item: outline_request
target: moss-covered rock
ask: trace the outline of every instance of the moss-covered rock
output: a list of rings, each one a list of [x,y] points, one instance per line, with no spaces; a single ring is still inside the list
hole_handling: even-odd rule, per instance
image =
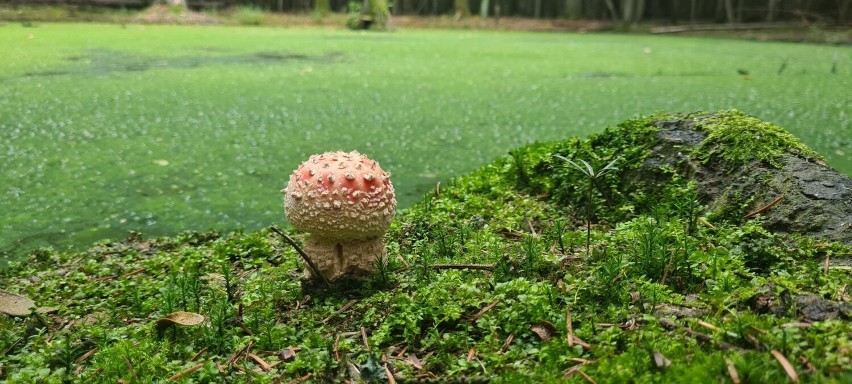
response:
[[[830,168],[816,153],[779,127],[736,111],[712,114],[705,113],[666,116],[651,123],[658,129],[654,138],[653,151],[636,173],[631,175],[630,183],[651,191],[659,188],[659,184],[650,183],[642,174],[657,174],[657,180],[664,179],[665,174],[675,174],[697,181],[697,191],[713,216],[734,221],[743,220],[745,216],[769,207],[760,212],[765,227],[776,232],[805,234],[852,244],[852,179]]]
[[[512,152],[519,186],[537,194],[544,194],[567,206],[583,207],[583,191],[587,187],[582,174],[562,165],[554,155],[590,162],[600,167],[618,157],[619,172],[613,172],[600,181],[594,205],[609,208],[595,211],[595,219],[616,222],[655,207],[672,183],[696,182],[695,188],[711,219],[742,222],[748,214],[773,204],[759,213],[766,227],[776,232],[805,234],[852,245],[852,179],[832,169],[816,153],[780,127],[734,110],[715,113],[671,114],[663,113],[627,121],[585,140],[575,139],[526,147]]]

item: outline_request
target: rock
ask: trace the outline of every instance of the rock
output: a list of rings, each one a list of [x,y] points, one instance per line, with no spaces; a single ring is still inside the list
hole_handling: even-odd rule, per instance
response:
[[[816,154],[778,127],[735,111],[713,114],[707,113],[667,115],[651,123],[658,129],[654,141],[649,145],[651,152],[638,171],[626,174],[630,186],[658,192],[671,177],[668,168],[697,181],[699,196],[711,211],[724,211],[748,202],[748,212],[756,211],[782,196],[778,203],[761,213],[764,227],[777,233],[798,233],[852,245],[852,178],[838,172],[824,163]],[[737,140],[736,135],[744,136]]]
[[[775,284],[769,283],[757,289],[758,293],[744,302],[756,313],[769,313],[779,317],[787,315],[794,308],[800,320],[809,322],[842,319],[852,319],[852,303],[831,301],[812,293],[791,294],[787,289],[776,296],[775,292]]]

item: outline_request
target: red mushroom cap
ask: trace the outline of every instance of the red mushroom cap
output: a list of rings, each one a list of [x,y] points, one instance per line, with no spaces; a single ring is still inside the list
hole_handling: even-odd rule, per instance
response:
[[[291,176],[287,188],[282,191],[285,195],[285,212],[289,222],[296,227],[317,236],[339,240],[359,239],[380,236],[384,234],[392,221],[396,205],[394,190],[388,173],[381,169],[378,163],[355,151],[348,153],[337,151],[312,156],[295,170]]]

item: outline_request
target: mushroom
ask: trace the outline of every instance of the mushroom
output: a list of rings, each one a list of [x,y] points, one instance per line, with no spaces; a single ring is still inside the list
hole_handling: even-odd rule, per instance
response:
[[[378,163],[355,151],[347,153],[340,151],[314,155],[300,165],[291,175],[287,186],[283,191],[286,218],[294,227],[309,233],[304,250],[312,259],[320,273],[329,281],[333,281],[345,275],[361,276],[376,271],[377,262],[386,263],[386,250],[382,238],[392,222],[396,206],[395,193],[388,173],[382,170]],[[314,274],[306,268],[306,275],[310,277]]]

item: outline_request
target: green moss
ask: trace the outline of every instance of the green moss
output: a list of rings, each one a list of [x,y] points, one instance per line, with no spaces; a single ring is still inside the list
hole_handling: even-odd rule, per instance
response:
[[[709,115],[703,115],[696,120],[696,126],[707,133],[707,137],[696,150],[695,156],[705,162],[718,158],[734,165],[744,165],[756,161],[761,161],[778,168],[782,166],[780,160],[785,156],[795,156],[818,160],[822,160],[818,154],[799,141],[796,137],[776,125],[769,123],[735,110],[731,110]]]
[[[663,382],[728,381],[727,358],[731,360],[744,382],[784,381],[787,373],[767,351],[778,350],[797,366],[802,382],[842,382],[848,378],[850,321],[843,319],[814,322],[808,327],[788,327],[801,319],[794,309],[765,314],[752,308],[751,298],[762,292],[778,297],[811,293],[836,303],[844,300],[851,271],[834,267],[823,273],[824,256],[852,253],[851,247],[801,237],[770,234],[754,220],[742,226],[716,221],[714,228],[696,224],[695,185],[676,177],[643,209],[625,210],[639,200],[620,183],[622,174],[606,180],[596,198],[600,217],[609,218],[592,227],[592,257],[585,254],[585,223],[570,214],[575,197],[570,195],[583,176],[555,165],[554,152],[599,164],[621,155],[620,173],[635,170],[645,160],[657,129],[652,118],[634,119],[586,140],[575,139],[530,145],[431,191],[419,204],[400,213],[386,237],[389,263],[386,281],[343,292],[309,291],[298,284],[302,269],[299,254],[270,231],[225,234],[186,234],[170,239],[144,240],[136,236],[122,242],[103,242],[84,252],[39,251],[0,274],[1,287],[60,310],[41,319],[0,317],[0,382],[147,382],[161,380],[202,365],[181,382],[286,382],[310,375],[317,382],[341,382],[351,378],[346,366],[367,366],[384,354],[396,373],[407,380],[431,371],[440,381],[557,382],[567,373],[574,382],[583,382],[576,368],[598,382]],[[198,312],[207,318],[203,325],[156,332],[152,322],[176,310]],[[435,270],[434,264],[494,264],[494,270]],[[273,367],[266,373],[256,359],[240,354],[244,347]],[[567,345],[568,323],[573,335],[589,345]],[[654,364],[655,352],[672,361],[669,367]],[[533,332],[533,328],[550,330],[550,340]],[[803,356],[814,369],[798,364]]]

